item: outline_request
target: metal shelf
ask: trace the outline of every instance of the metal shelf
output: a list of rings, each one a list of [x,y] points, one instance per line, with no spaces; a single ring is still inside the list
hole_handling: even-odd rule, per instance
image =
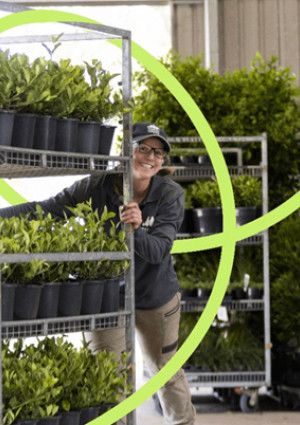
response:
[[[105,259],[113,261],[116,260],[120,260],[131,259],[130,252],[102,252],[84,252],[56,253],[49,253],[11,254],[0,254],[0,262],[5,263],[9,263],[28,262],[34,260],[45,260],[53,262],[58,262],[62,261],[66,262],[73,261],[96,261],[101,259]]]
[[[172,177],[175,181],[180,182],[189,182],[195,180],[195,179],[215,177],[214,169],[210,166],[174,166],[170,165],[174,171]],[[262,166],[229,166],[228,168],[230,176],[245,175],[256,177],[262,177]]]
[[[226,307],[229,311],[263,311],[264,303],[263,299],[252,300],[246,299],[244,300],[226,300],[222,302],[222,306]],[[181,304],[182,308],[182,312],[201,312],[205,307],[207,303],[208,299],[190,298],[181,300]]]
[[[96,173],[100,174],[109,171],[109,173],[123,173],[127,171],[127,164],[130,157],[111,156],[61,152],[30,149],[2,146],[0,144],[0,177],[31,177],[44,176],[89,174]]]
[[[262,234],[258,234],[254,236],[252,236],[250,237],[240,241],[237,241],[237,245],[257,245],[262,244],[263,240],[263,236]],[[202,235],[204,234],[194,233],[179,233],[176,235],[176,239],[182,240],[180,239],[186,239],[202,237],[208,236],[213,234]]]
[[[13,338],[53,335],[56,334],[78,332],[85,331],[89,331],[97,329],[104,329],[118,327],[126,327],[129,322],[129,318],[132,313],[128,311],[119,311],[121,312],[69,317],[63,317],[48,319],[34,319],[34,320],[2,322],[2,339]]]
[[[190,387],[240,387],[257,387],[264,386],[266,382],[266,373],[263,371],[255,371],[243,372],[239,371],[221,372],[189,372],[188,370],[184,370],[189,383]]]

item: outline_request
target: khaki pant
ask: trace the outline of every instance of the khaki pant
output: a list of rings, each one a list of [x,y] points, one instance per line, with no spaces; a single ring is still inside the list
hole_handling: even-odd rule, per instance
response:
[[[168,303],[156,309],[146,310],[136,310],[136,323],[137,333],[147,371],[152,375],[157,373],[170,359],[175,353],[177,348],[180,314],[180,295],[178,292]],[[163,411],[165,425],[193,425],[195,422],[195,409],[191,401],[191,396],[188,383],[182,369],[181,369],[158,391],[158,395]],[[108,329],[86,333],[86,339],[90,342],[90,346],[93,351],[97,351],[103,349],[112,350],[119,354],[124,350],[125,344],[125,334],[124,329]]]

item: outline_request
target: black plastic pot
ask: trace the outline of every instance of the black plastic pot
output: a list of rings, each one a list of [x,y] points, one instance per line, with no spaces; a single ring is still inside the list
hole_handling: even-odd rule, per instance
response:
[[[13,319],[14,310],[15,290],[17,285],[12,283],[2,283],[2,307],[1,305],[2,313],[2,321],[12,321]]]
[[[27,284],[25,285],[17,285],[15,292],[14,313],[15,318],[19,320],[31,320],[36,318],[39,306],[39,304],[42,287],[41,285],[33,284]]]
[[[35,128],[36,120],[37,115],[33,114],[20,113],[16,113],[15,115],[13,128],[12,141],[12,146],[31,149],[33,146]]]
[[[200,299],[208,299],[210,297],[211,293],[211,289],[207,289],[199,288],[197,290],[197,297]]]
[[[247,298],[247,294],[244,290],[243,288],[236,288],[231,291],[233,301],[234,300],[238,300],[245,299]]]
[[[83,153],[98,154],[99,149],[100,135],[101,124],[98,122],[80,122],[78,125],[78,133],[76,151],[77,152]]]
[[[116,127],[102,124],[101,126],[100,135],[99,148],[98,153],[101,155],[109,155],[112,144],[114,133]]]
[[[191,209],[185,209],[184,213],[184,217],[183,221],[179,230],[179,233],[184,233],[188,234],[193,233],[195,232],[193,216],[193,210]]]
[[[55,143],[57,123],[57,118],[48,115],[42,116],[44,115],[38,115],[36,119],[35,131],[34,136],[33,148],[37,149],[48,150],[55,150]]]
[[[200,166],[204,166],[207,167],[212,166],[212,164],[209,156],[207,155],[202,155],[198,156],[198,157],[197,161]]]
[[[193,219],[195,232],[204,235],[217,233],[222,232],[222,211],[220,207],[211,207],[207,208],[201,208],[193,209]]]
[[[36,425],[38,424],[38,420],[20,420],[15,423],[13,424],[16,425]]]
[[[198,291],[197,293],[197,288],[189,289],[183,289],[183,287],[180,291],[182,296],[182,299],[195,298],[197,297]]]
[[[175,165],[179,166],[182,165],[180,158],[180,156],[170,156],[170,159],[171,165]]]
[[[187,156],[180,156],[181,164],[185,166],[194,166],[198,164],[198,156],[194,155],[191,155]]]
[[[257,218],[257,207],[253,206],[248,206],[250,207],[237,207],[236,210],[236,218],[237,226],[241,226]]]
[[[60,425],[60,416],[51,416],[53,417],[48,417],[39,419],[37,423],[37,425]]]
[[[105,280],[102,299],[101,310],[102,313],[114,312],[119,310],[120,298],[120,282],[119,278],[114,278],[116,279],[109,279]]]
[[[61,418],[60,421],[60,425],[79,425],[80,423],[80,410],[76,411],[63,412],[60,414]]]
[[[0,145],[10,146],[12,141],[13,125],[14,123],[15,111],[5,110],[0,110]]]
[[[79,424],[82,425],[86,424],[99,416],[99,407],[87,407],[89,408],[85,408],[81,409],[80,414],[80,420]]]
[[[78,126],[79,120],[77,119],[69,118],[67,119],[58,119],[57,122],[56,134],[55,145],[55,150],[59,151],[70,152],[75,152],[77,144]]]
[[[83,281],[82,298],[81,314],[85,315],[86,314],[95,314],[100,313],[102,301],[105,282],[104,280],[86,280],[88,281]]]
[[[80,315],[82,300],[82,290],[83,286],[81,281],[68,281],[66,282],[62,282],[60,289],[59,303],[58,308],[58,316],[76,316]]]
[[[248,299],[261,299],[263,296],[263,289],[251,287],[251,286],[247,288],[247,295]]]
[[[58,306],[60,289],[61,283],[59,282],[48,282],[43,284],[37,317],[40,318],[50,318],[57,317],[58,313]]]

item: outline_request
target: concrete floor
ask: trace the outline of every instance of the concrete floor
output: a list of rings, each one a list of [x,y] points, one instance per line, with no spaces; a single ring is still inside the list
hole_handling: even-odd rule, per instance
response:
[[[204,399],[202,405],[200,399],[196,402],[194,404],[197,410],[197,414],[196,425],[300,425],[300,410],[296,411],[283,411],[278,404],[269,399],[263,398],[263,400],[260,399],[260,410],[256,413],[249,414],[237,412],[231,412],[228,406],[213,399],[210,400]],[[162,418],[154,408],[154,404],[152,400],[149,400],[137,409],[137,425],[163,425],[163,421]]]

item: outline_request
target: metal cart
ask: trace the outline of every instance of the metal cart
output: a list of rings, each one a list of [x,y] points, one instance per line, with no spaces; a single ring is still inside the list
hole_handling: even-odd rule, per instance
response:
[[[114,313],[32,320],[20,321],[2,322],[0,328],[0,338],[13,338],[50,335],[116,327],[122,327],[126,329],[126,350],[130,352],[130,362],[133,366],[135,362],[134,337],[135,312],[134,293],[134,262],[133,239],[132,234],[127,234],[127,240],[129,252],[52,253],[24,254],[6,254],[0,255],[0,261],[8,263],[25,262],[35,259],[45,259],[51,261],[78,261],[108,259],[113,261],[126,259],[130,261],[130,267],[125,279],[125,304],[124,309]],[[119,156],[110,156],[70,153],[17,148],[2,146],[0,140],[0,177],[29,177],[67,175],[113,173],[117,172],[123,174],[123,186],[124,202],[130,200],[132,191],[131,164],[131,116],[128,112],[123,115],[123,154]],[[123,99],[126,105],[131,97],[131,32],[119,29],[96,24],[76,23],[64,23],[70,31],[70,24],[84,29],[84,32],[73,34],[67,32],[60,37],[60,41],[81,41],[113,38],[122,40],[122,77]],[[43,35],[35,36],[5,37],[1,36],[0,45],[51,41],[51,36]],[[29,9],[9,2],[0,2],[0,10],[15,12]],[[0,359],[0,416],[2,419],[2,365]],[[135,368],[132,366],[129,378],[131,386],[135,391]],[[127,416],[127,423],[131,425],[136,424],[135,411]],[[114,170],[117,165],[119,170]]]

